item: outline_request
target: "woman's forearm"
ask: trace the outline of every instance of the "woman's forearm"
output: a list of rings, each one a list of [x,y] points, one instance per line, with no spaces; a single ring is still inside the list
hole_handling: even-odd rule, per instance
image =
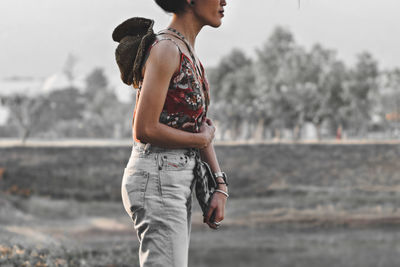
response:
[[[144,131],[141,136],[137,136],[137,140],[138,139],[144,142],[153,144],[156,146],[171,148],[184,148],[191,147],[200,148],[205,146],[206,141],[203,135],[199,133],[193,133],[171,127],[162,123],[158,123]]]
[[[221,171],[217,158],[214,147],[212,141],[206,148],[200,149],[200,151],[201,159],[209,164],[212,171],[215,172],[219,172]],[[218,184],[218,188],[223,190],[226,191],[227,191],[227,186],[224,184]],[[218,177],[217,180],[219,182],[224,182],[223,178],[222,177]]]
[[[214,148],[213,143],[210,143],[206,148],[200,149],[200,153],[201,157],[202,160],[207,162],[210,166],[210,167],[213,172],[217,172],[221,171],[220,168],[216,155]]]

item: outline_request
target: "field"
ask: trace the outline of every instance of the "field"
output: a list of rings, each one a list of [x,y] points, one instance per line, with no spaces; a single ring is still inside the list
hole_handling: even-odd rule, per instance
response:
[[[246,144],[223,144],[216,146],[220,164],[230,177],[230,197],[227,203],[225,217],[222,227],[216,232],[202,223],[199,207],[195,199],[190,251],[190,267],[207,266],[364,266],[399,266],[400,240],[400,164],[400,144],[395,143],[339,144],[305,144],[281,143],[252,145]],[[137,250],[138,242],[130,220],[125,212],[117,194],[120,181],[120,173],[129,156],[130,146],[74,146],[4,146],[0,148],[0,165],[4,172],[0,184],[2,191],[0,198],[0,266],[138,266]]]

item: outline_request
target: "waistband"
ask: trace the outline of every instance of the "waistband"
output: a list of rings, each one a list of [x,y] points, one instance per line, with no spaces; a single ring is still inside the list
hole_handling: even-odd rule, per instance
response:
[[[168,148],[156,146],[152,144],[148,143],[142,143],[134,141],[132,149],[134,149],[140,152],[147,153],[153,152],[158,153],[166,152],[173,153],[181,153],[192,156],[196,155],[199,151],[197,148]]]

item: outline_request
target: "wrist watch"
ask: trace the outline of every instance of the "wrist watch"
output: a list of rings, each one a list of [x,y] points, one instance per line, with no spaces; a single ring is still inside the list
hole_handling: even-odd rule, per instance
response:
[[[228,186],[227,177],[226,173],[224,172],[214,172],[214,178],[216,179],[218,177],[222,177],[227,186]]]

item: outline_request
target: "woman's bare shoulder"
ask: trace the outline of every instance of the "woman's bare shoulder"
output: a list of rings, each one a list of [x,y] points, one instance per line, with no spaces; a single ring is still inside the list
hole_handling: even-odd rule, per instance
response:
[[[172,41],[170,39],[157,37],[151,48],[149,57],[145,64],[144,69],[148,68],[150,64],[154,67],[163,69],[165,71],[173,73],[179,66],[180,60],[180,51],[176,44]]]

